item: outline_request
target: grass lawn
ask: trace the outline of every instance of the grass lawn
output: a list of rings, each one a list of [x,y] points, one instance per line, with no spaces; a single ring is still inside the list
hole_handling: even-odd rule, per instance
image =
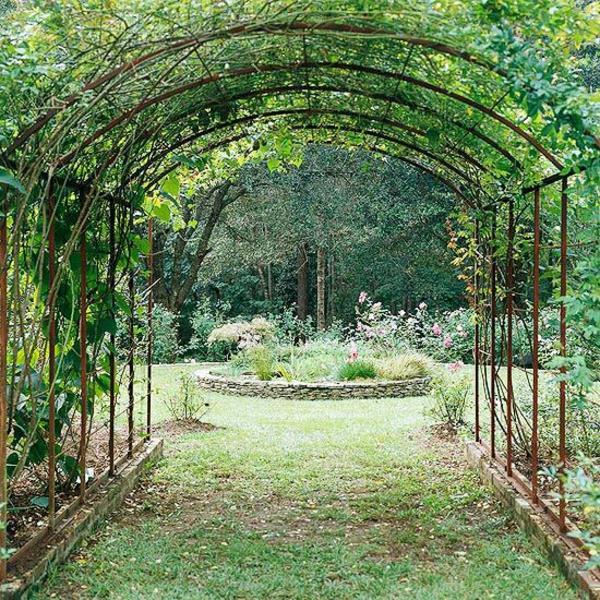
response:
[[[461,442],[439,440],[431,432],[423,412],[429,401],[422,398],[303,403],[210,395],[211,409],[204,419],[217,427],[213,431],[166,435],[166,458],[112,520],[67,565],[52,573],[47,585],[33,598],[162,598],[175,599],[286,598],[329,599],[361,598],[459,599],[574,599],[577,595],[510,520],[464,463]],[[156,368],[157,417],[166,417],[159,397],[173,387],[178,370],[194,366],[162,366]]]

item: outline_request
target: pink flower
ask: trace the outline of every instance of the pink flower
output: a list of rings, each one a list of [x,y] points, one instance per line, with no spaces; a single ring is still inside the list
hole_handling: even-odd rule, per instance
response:
[[[352,341],[350,345],[349,362],[353,362],[357,360],[358,358],[358,350],[356,345],[354,341]]]
[[[459,371],[464,367],[464,363],[460,360],[455,362],[448,365],[448,370],[453,374],[457,373]]]
[[[442,333],[442,329],[438,323],[434,323],[434,324],[432,327],[432,333],[436,336],[440,336]]]
[[[419,309],[422,310],[426,310],[428,306],[425,302],[421,302],[418,306]]]
[[[443,344],[446,349],[448,349],[452,347],[453,343],[452,338],[451,339],[448,335],[444,340]]]
[[[358,302],[359,304],[363,304],[367,299],[368,297],[366,292],[362,291],[361,291],[358,298]]]

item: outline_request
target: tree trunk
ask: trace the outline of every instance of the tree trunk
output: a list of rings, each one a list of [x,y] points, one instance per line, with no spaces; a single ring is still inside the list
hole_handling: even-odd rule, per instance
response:
[[[325,249],[321,247],[317,247],[317,278],[316,282],[317,286],[317,329],[321,331],[326,329],[325,310],[325,289],[326,279],[325,275],[326,259]]]
[[[308,313],[308,290],[309,260],[306,244],[299,245],[298,252],[297,287],[297,315],[299,319],[306,320]]]
[[[271,301],[273,300],[273,281],[272,264],[270,263],[268,264],[267,265],[267,292],[268,300]]]
[[[257,270],[259,277],[260,286],[262,293],[263,298],[266,302],[269,300],[268,293],[268,287],[267,280],[265,275],[265,271],[262,264],[257,265]]]
[[[335,297],[335,273],[334,254],[330,253],[328,261],[328,276],[329,280],[328,301],[328,323],[332,324],[335,318],[335,309],[334,305]]]

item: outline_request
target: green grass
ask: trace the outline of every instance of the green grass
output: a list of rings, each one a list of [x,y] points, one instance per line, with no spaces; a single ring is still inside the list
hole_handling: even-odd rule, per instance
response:
[[[436,441],[427,431],[422,413],[429,400],[416,398],[303,403],[212,395],[208,420],[218,428],[213,431],[167,438],[167,456],[126,506],[71,562],[52,573],[48,583],[34,598],[189,599],[203,598],[412,599],[502,598],[529,599],[576,599],[576,594],[508,518],[463,461],[461,443]],[[159,420],[166,416],[159,397],[176,387],[176,371],[197,366],[156,367],[155,388],[160,391],[155,412]]]

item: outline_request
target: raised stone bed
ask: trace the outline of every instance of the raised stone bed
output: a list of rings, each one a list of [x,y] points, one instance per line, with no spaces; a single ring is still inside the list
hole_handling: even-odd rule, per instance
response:
[[[310,383],[279,381],[261,381],[252,379],[232,378],[203,371],[199,371],[195,373],[199,386],[204,389],[231,395],[250,396],[310,401],[321,400],[341,400],[355,398],[413,397],[426,395],[429,391],[430,383],[430,377],[401,381],[345,382],[324,382]]]

